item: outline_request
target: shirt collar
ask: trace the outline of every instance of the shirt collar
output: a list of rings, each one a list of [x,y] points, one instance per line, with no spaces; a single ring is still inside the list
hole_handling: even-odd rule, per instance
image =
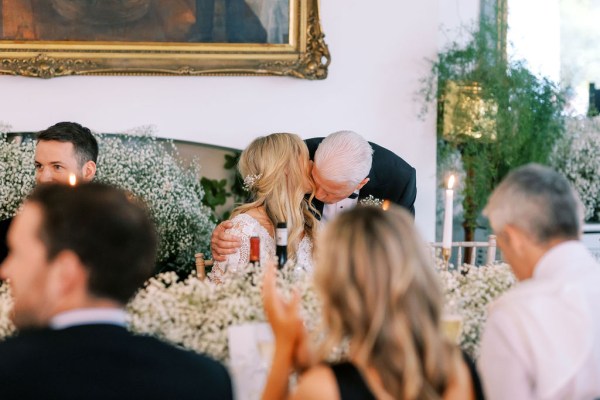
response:
[[[564,274],[571,275],[581,268],[585,268],[591,263],[595,262],[592,256],[589,252],[584,244],[580,241],[574,240],[570,240],[561,243],[553,247],[544,254],[538,262],[533,273],[533,278],[538,279],[545,279],[558,277]]]
[[[56,315],[50,320],[50,328],[55,330],[67,328],[72,326],[96,324],[107,324],[125,327],[126,325],[127,314],[123,309],[115,308],[81,308],[63,312]]]

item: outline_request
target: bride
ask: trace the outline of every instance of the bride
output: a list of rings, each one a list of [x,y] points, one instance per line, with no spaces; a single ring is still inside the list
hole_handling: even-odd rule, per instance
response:
[[[242,152],[238,166],[241,175],[244,179],[244,185],[250,194],[250,201],[234,209],[231,221],[233,226],[227,233],[240,237],[241,246],[236,252],[228,256],[226,261],[215,263],[210,277],[213,282],[220,283],[225,279],[228,266],[237,267],[248,263],[250,250],[250,236],[259,236],[261,245],[260,249],[261,265],[264,265],[267,259],[275,256],[276,245],[274,240],[276,223],[286,222],[288,231],[288,243],[287,247],[288,257],[299,265],[303,265],[308,270],[312,270],[312,255],[313,241],[318,223],[311,210],[310,201],[305,199],[305,194],[313,191],[314,186],[310,178],[310,169],[309,154],[306,145],[297,135],[288,133],[276,133],[257,138]]]

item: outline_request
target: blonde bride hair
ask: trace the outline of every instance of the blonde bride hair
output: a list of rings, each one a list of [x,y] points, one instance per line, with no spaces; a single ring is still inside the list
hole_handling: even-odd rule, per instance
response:
[[[443,335],[441,325],[443,295],[434,270],[432,256],[414,227],[412,218],[406,211],[393,207],[386,211],[373,207],[358,207],[340,215],[326,226],[320,240],[322,244],[316,252],[315,283],[323,303],[323,322],[326,334],[319,353],[323,359],[346,339],[350,339],[352,360],[359,366],[375,368],[384,388],[395,399],[441,399],[461,354]]]
[[[251,195],[251,201],[238,207],[232,212],[232,216],[238,215],[256,207],[263,206],[274,227],[280,222],[286,222],[288,231],[288,257],[295,258],[297,248],[304,234],[313,240],[317,223],[312,206],[309,206],[312,194],[308,202],[305,198],[305,188],[308,183],[310,187],[310,193],[314,192],[314,184],[310,176],[309,155],[307,146],[299,136],[291,133],[274,133],[267,136],[257,138],[242,152],[238,165],[239,172],[246,182]]]

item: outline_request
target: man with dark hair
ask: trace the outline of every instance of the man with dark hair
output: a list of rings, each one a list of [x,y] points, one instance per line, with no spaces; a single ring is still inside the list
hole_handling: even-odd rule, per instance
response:
[[[70,174],[75,175],[77,181],[87,182],[92,180],[95,175],[98,155],[98,145],[96,140],[89,129],[73,122],[60,122],[38,133],[35,154],[36,183],[45,183],[50,182],[67,184]]]
[[[96,165],[98,154],[98,143],[89,129],[77,123],[71,122],[60,122],[38,133],[36,137],[37,141],[35,152],[35,177],[36,183],[56,183],[67,184],[72,174],[77,182],[89,182],[94,178],[96,171]],[[0,222],[0,263],[7,255],[6,241],[6,234],[13,218],[9,218]]]
[[[174,398],[230,399],[233,395],[228,371],[217,362],[206,357],[171,346],[154,338],[134,335],[125,328],[126,315],[123,307],[153,271],[157,245],[155,229],[144,209],[128,199],[124,192],[103,184],[90,183],[74,187],[63,185],[41,185],[34,190],[9,229],[9,255],[0,268],[0,276],[10,283],[15,302],[14,322],[19,330],[18,335],[0,343],[0,383],[3,399],[74,398],[101,399]]]

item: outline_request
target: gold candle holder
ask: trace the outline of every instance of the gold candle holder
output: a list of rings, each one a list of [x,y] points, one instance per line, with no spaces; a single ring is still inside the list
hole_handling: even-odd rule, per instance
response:
[[[449,265],[449,260],[451,256],[451,248],[442,248],[442,258],[446,267],[447,269]]]

